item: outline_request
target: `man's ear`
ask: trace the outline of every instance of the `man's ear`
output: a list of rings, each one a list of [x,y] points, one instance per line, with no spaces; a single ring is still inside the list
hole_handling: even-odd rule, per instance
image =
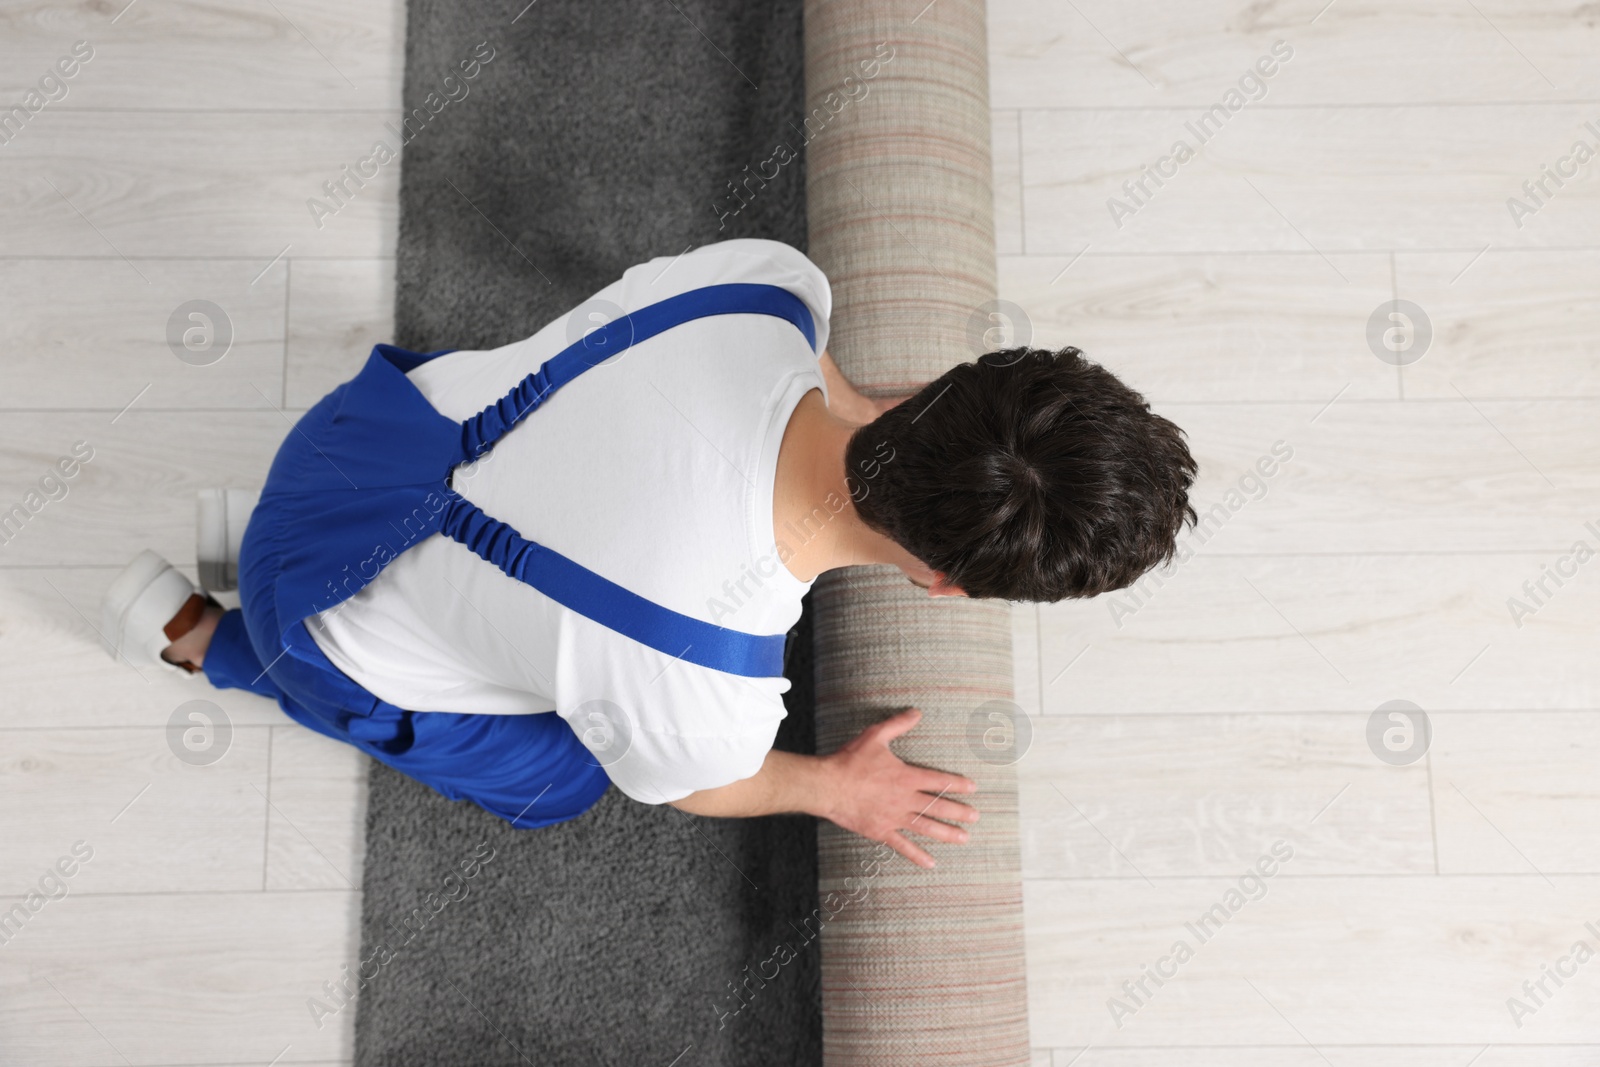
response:
[[[929,597],[966,597],[966,592],[958,586],[948,582],[944,573],[935,571],[935,581],[928,587]]]

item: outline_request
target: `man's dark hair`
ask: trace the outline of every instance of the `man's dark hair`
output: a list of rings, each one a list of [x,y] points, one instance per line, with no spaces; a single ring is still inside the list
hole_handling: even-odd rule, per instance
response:
[[[859,516],[973,597],[1042,602],[1095,595],[1129,586],[1148,570],[1172,559],[1180,531],[1197,519],[1187,495],[1197,469],[1180,428],[1152,411],[1144,397],[1069,346],[1058,351],[1022,348],[998,351],[952,369],[851,436],[844,458]]]

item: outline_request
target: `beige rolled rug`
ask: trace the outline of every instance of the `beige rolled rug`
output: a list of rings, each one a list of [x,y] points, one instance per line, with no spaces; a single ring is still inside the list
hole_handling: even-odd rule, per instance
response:
[[[823,928],[824,1059],[828,1067],[959,1065],[1006,1067],[1029,1063],[1015,768],[972,743],[986,704],[1013,698],[1009,614],[1005,603],[930,598],[893,569],[874,566],[825,575],[815,586],[818,751],[833,751],[865,727],[908,705],[923,709],[924,721],[893,747],[908,761],[961,773],[978,781],[981,818],[966,846],[930,845],[939,865],[929,872],[827,823],[820,828],[820,890],[853,899]],[[805,7],[809,253],[828,275],[835,295],[830,350],[847,376],[871,395],[906,393],[982,352],[996,286],[984,3],[973,0],[808,0]]]

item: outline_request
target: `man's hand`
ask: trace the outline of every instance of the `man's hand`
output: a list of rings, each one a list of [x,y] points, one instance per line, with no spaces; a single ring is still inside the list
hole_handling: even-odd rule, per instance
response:
[[[980,815],[972,807],[946,797],[976,792],[976,783],[961,776],[906,764],[889,749],[889,742],[915,727],[922,714],[913,708],[870,727],[838,751],[824,758],[771,750],[757,774],[723,786],[695,792],[669,803],[682,811],[710,817],[747,817],[787,812],[802,812],[825,818],[868,839],[885,843],[919,866],[932,867],[935,860],[905,836],[907,831],[948,843],[965,843],[968,831],[952,823],[974,823]]]
[[[869,839],[885,843],[916,864],[929,869],[936,864],[932,857],[905,836],[907,830],[945,843],[966,843],[968,831],[950,823],[972,823],[980,816],[971,806],[946,798],[951,793],[968,794],[976,792],[976,783],[957,775],[906,764],[890,750],[889,742],[913,728],[921,720],[920,710],[910,709],[868,728],[836,753],[823,758],[835,786],[826,806],[819,813],[836,824]]]

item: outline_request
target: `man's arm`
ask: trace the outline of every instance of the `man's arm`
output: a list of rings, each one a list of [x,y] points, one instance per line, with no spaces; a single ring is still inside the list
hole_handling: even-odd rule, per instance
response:
[[[934,859],[905,836],[907,830],[946,843],[966,843],[968,832],[950,823],[977,821],[978,811],[945,795],[975,793],[976,783],[961,776],[906,764],[889,749],[889,742],[914,727],[921,713],[913,708],[869,728],[837,752],[824,758],[770,751],[760,771],[752,777],[719,788],[699,791],[672,803],[681,810],[705,816],[744,817],[797,811],[825,818],[868,839],[885,843],[922,867],[934,867]]]
[[[837,417],[858,425],[864,425],[873,421],[881,414],[900,403],[905,397],[874,399],[867,397],[858,391],[842,373],[827,351],[823,351],[819,360],[820,368],[827,386],[829,410]]]

